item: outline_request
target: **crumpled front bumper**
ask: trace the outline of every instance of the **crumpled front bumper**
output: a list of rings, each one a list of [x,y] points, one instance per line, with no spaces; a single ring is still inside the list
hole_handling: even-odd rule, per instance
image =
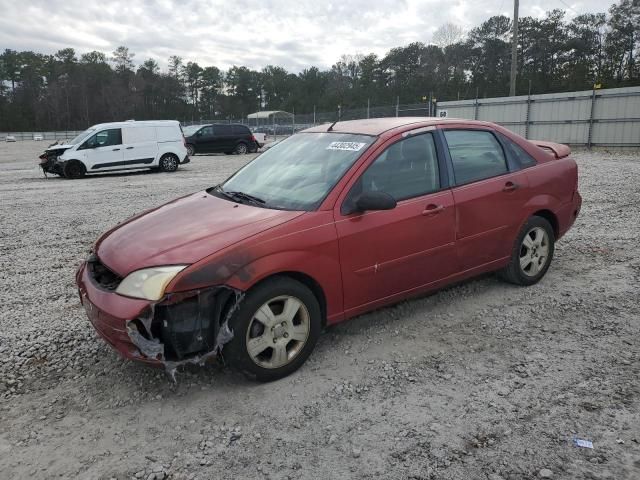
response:
[[[124,297],[113,292],[106,291],[95,285],[90,277],[86,262],[82,263],[76,274],[76,281],[78,288],[81,302],[90,321],[95,329],[105,340],[108,344],[124,357],[157,366],[162,366],[162,360],[158,358],[150,358],[144,355],[133,342],[127,331],[127,323],[146,314],[152,304],[148,301]]]
[[[233,336],[228,326],[228,320],[243,297],[242,293],[225,286],[216,286],[199,290],[169,294],[157,302],[126,297],[101,287],[92,277],[88,262],[82,262],[76,274],[76,280],[82,304],[92,325],[104,340],[123,357],[157,367],[164,367],[172,374],[179,365],[186,363],[202,363],[209,358],[215,356]]]

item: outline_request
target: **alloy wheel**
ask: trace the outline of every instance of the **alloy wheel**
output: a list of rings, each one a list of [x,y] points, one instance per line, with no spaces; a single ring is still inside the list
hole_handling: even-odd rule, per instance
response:
[[[295,297],[288,295],[282,295],[274,298],[266,302],[255,312],[246,332],[246,344],[247,352],[254,363],[263,368],[272,369],[283,367],[295,359],[302,350],[309,337],[310,329],[310,316],[307,308],[302,301]]]
[[[163,166],[164,170],[169,171],[173,171],[178,168],[177,167],[177,159],[173,156],[168,156],[163,159]]]
[[[526,276],[533,277],[537,275],[545,266],[549,257],[549,238],[547,233],[542,227],[534,227],[525,235],[521,244],[519,261],[521,270]]]

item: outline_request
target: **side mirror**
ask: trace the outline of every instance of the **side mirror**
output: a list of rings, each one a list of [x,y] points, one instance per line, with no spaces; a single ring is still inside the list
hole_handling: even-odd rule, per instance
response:
[[[201,137],[203,134],[203,132],[202,131],[198,131],[195,136],[197,137]]]
[[[355,200],[354,205],[355,207],[353,211],[363,212],[366,211],[389,210],[393,209],[397,206],[397,202],[392,196],[385,192],[379,191],[366,191],[359,195]]]

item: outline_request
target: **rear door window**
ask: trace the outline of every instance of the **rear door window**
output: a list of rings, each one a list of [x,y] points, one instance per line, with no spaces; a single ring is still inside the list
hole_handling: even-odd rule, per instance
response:
[[[232,135],[233,131],[232,126],[230,125],[215,125],[213,126],[214,134],[217,136],[225,136]]]
[[[518,168],[524,168],[532,166],[537,164],[536,160],[521,147],[516,143],[503,135],[501,135],[501,139],[507,150],[510,156],[514,161]]]
[[[504,152],[502,147],[496,138],[491,132],[478,130],[445,130],[444,133],[448,146],[452,162],[456,184],[459,185],[497,176],[507,173],[508,169]]]

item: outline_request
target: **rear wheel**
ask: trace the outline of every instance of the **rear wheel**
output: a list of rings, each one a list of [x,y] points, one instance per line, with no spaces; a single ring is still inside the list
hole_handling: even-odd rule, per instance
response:
[[[236,147],[234,152],[239,155],[243,155],[247,153],[248,151],[248,147],[246,143],[238,143],[238,144]]]
[[[191,144],[187,144],[187,146],[186,146],[188,154],[190,157],[195,155],[195,147]]]
[[[321,311],[316,297],[306,286],[288,277],[276,277],[261,284],[249,291],[240,307],[230,319],[230,326],[234,333],[233,339],[223,347],[223,355],[228,359],[231,366],[260,381],[271,381],[287,376],[299,368],[306,360],[317,342],[321,328]]]
[[[177,156],[173,154],[167,153],[161,157],[159,164],[162,171],[167,172],[174,172],[178,169],[179,161]]]
[[[552,227],[546,219],[536,216],[532,216],[521,229],[513,248],[510,263],[499,273],[503,278],[512,283],[526,286],[535,284],[545,275],[552,261],[555,243],[555,235]]]
[[[63,170],[64,177],[71,179],[78,179],[84,177],[86,173],[86,168],[83,163],[77,160],[72,160],[65,163]]]

